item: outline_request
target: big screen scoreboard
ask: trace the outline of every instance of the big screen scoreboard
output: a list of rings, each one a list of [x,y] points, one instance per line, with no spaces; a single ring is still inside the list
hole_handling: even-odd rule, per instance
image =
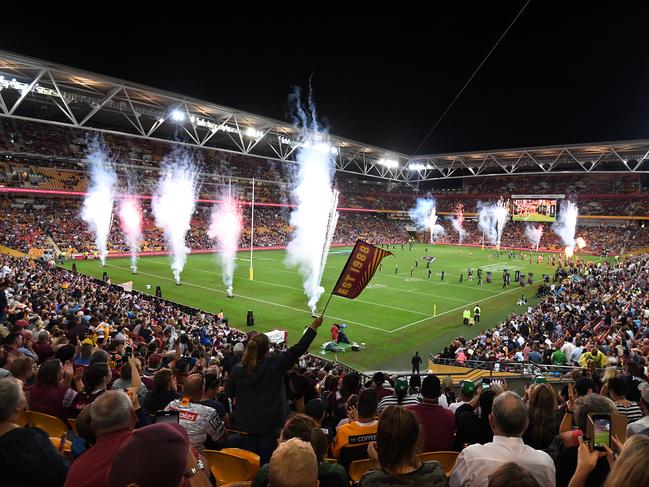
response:
[[[558,199],[563,198],[565,195],[512,195],[511,199],[512,207],[512,221],[539,222],[553,222],[556,220]]]

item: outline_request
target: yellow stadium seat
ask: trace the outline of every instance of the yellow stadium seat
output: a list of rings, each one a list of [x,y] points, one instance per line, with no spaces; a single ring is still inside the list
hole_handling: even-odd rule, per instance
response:
[[[355,460],[350,463],[348,472],[349,474],[349,478],[354,482],[358,482],[365,473],[370,470],[372,465],[372,461],[368,459],[364,459],[362,460]]]
[[[243,482],[253,480],[259,468],[260,462],[259,456],[245,450],[235,448],[218,451],[209,450],[205,450],[204,455],[208,462],[210,470],[214,476],[218,481],[219,485],[232,482]],[[233,453],[225,450],[236,451]]]
[[[442,466],[446,474],[450,475],[455,465],[456,460],[459,454],[458,452],[450,451],[440,451],[436,452],[428,452],[419,454],[418,457],[422,462],[431,461],[435,461],[439,462]]]
[[[30,411],[28,413],[30,420],[31,427],[37,427],[43,430],[51,437],[60,438],[63,434],[67,434],[68,429],[63,421],[59,418],[42,413]]]
[[[30,422],[29,412],[25,411],[21,411],[21,412],[17,414],[16,424],[21,427],[25,427],[29,426]]]
[[[57,437],[51,437],[50,435],[50,440],[54,447],[58,450],[59,450],[61,443],[61,438]],[[71,454],[71,450],[72,444],[70,441],[66,440],[62,449],[63,453],[67,454]]]

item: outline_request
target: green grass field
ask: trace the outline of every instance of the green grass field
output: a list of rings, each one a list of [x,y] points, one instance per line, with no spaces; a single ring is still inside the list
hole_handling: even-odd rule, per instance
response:
[[[329,340],[331,322],[346,322],[349,340],[366,343],[366,350],[337,354],[337,359],[361,370],[407,370],[411,356],[416,349],[424,358],[441,350],[457,336],[475,336],[480,330],[494,326],[514,310],[522,311],[515,303],[523,292],[534,305],[533,296],[544,272],[552,275],[554,271],[547,263],[537,264],[535,254],[533,261],[508,258],[505,252],[498,258],[495,250],[475,248],[417,244],[410,250],[397,246],[383,262],[383,266],[360,296],[354,300],[334,296],[327,310],[325,322],[310,352],[319,353],[322,343]],[[128,259],[109,259],[104,270],[97,261],[77,261],[78,271],[101,278],[103,271],[107,271],[114,284],[133,280],[135,290],[152,293],[160,284],[164,298],[215,313],[222,308],[232,326],[246,330],[246,311],[254,310],[255,330],[266,331],[276,328],[288,329],[290,343],[294,343],[311,320],[302,288],[302,280],[296,269],[287,269],[284,264],[285,250],[270,250],[254,252],[254,281],[248,279],[249,253],[241,252],[238,257],[234,286],[235,299],[226,299],[217,258],[211,254],[190,255],[183,273],[181,286],[175,285],[167,257],[146,257],[139,260],[138,275],[131,274]],[[331,250],[321,284],[330,292],[348,257],[349,249],[336,248]],[[482,309],[481,324],[470,329],[462,326],[462,311],[468,305],[472,307],[478,302]],[[473,281],[467,281],[467,267],[494,271],[493,283],[478,286],[476,272]],[[535,285],[522,289],[513,280],[515,270],[534,273]],[[502,289],[502,270],[505,266],[511,270],[512,282],[509,289]],[[432,279],[427,279],[426,261],[420,260],[425,254],[435,256],[437,260],[430,264]],[[320,299],[319,310],[325,305],[328,293]],[[417,258],[419,263],[411,278],[410,271]],[[460,272],[464,272],[464,283],[458,283]],[[442,269],[446,277],[441,281]],[[433,317],[434,304],[437,315]]]

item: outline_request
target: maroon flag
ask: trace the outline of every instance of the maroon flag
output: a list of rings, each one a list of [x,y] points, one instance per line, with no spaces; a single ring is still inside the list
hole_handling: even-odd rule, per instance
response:
[[[383,250],[377,247],[359,240],[358,240],[334,288],[332,294],[352,299],[356,298],[370,281],[383,258],[389,255],[393,255],[391,252]]]

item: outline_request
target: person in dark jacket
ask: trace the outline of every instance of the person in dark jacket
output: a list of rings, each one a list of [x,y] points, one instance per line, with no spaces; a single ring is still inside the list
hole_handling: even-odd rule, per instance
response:
[[[293,366],[306,351],[316,336],[318,327],[322,324],[322,317],[317,317],[305,331],[298,343],[284,352],[269,355],[269,338],[264,334],[259,334],[249,340],[241,362],[234,367],[226,386],[226,394],[235,400],[235,409],[233,415],[234,427],[246,435],[235,436],[230,440],[229,445],[236,446],[255,452],[259,455],[262,463],[268,463],[276,445],[279,432],[289,412],[284,379],[285,372]]]

